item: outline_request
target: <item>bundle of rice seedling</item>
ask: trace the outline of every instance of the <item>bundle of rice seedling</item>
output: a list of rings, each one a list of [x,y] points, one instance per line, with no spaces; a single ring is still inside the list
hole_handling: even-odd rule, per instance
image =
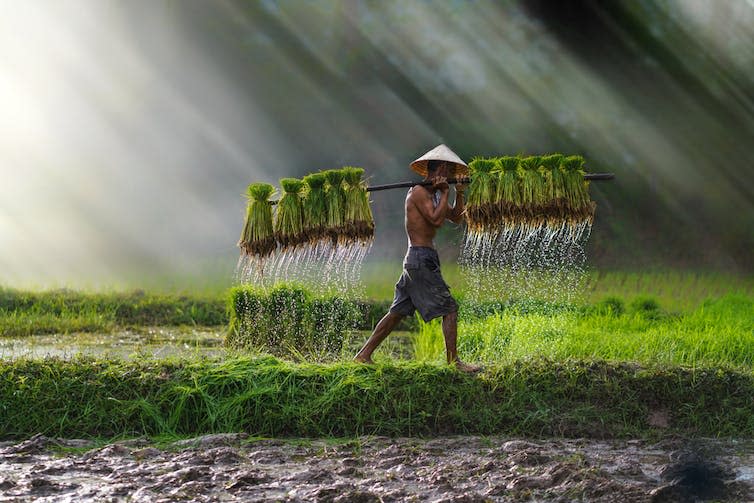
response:
[[[343,186],[344,171],[333,169],[324,172],[327,182],[326,193],[327,215],[327,233],[331,238],[333,245],[337,244],[338,240],[345,235],[345,213],[344,209],[346,196]]]
[[[564,156],[561,154],[552,154],[542,157],[540,170],[545,179],[545,201],[543,212],[551,226],[557,226],[562,223],[566,213],[565,182],[561,165]]]
[[[307,187],[307,191],[303,201],[304,228],[304,232],[309,243],[313,244],[327,236],[326,228],[328,219],[325,189],[326,177],[324,173],[319,172],[306,175],[303,180]]]
[[[255,255],[261,257],[268,256],[276,249],[276,243],[273,231],[272,206],[269,199],[275,191],[272,185],[265,183],[251,183],[247,189],[248,203],[246,217],[238,245],[243,255]]]
[[[284,192],[278,204],[275,221],[275,236],[283,248],[295,247],[307,241],[307,237],[303,231],[303,202],[302,193],[305,183],[301,180],[293,178],[284,178],[279,181]]]
[[[286,358],[294,357],[318,360],[327,359],[340,355],[351,335],[366,315],[366,310],[357,301],[340,297],[316,296],[297,284],[279,284],[270,290],[246,285],[232,288],[228,297],[228,311],[230,315],[230,326],[224,343],[230,348],[266,352]]]
[[[495,160],[478,157],[472,160],[469,165],[471,179],[466,202],[466,219],[470,229],[484,229],[498,224],[500,217],[495,201],[496,197],[496,177],[492,172],[496,165]]]
[[[515,225],[521,222],[522,212],[521,179],[518,174],[518,167],[520,162],[520,158],[511,156],[497,158],[495,170],[497,177],[495,204],[497,205],[500,216],[506,223]]]
[[[519,174],[521,178],[521,194],[522,206],[527,222],[534,225],[538,225],[544,220],[543,207],[546,200],[546,187],[545,180],[540,170],[542,156],[531,156],[521,159],[519,166]]]
[[[565,157],[562,162],[565,191],[567,202],[567,219],[571,222],[575,223],[585,221],[593,222],[595,204],[591,199],[588,192],[589,182],[584,179],[584,159],[580,156],[576,155]]]
[[[366,182],[363,180],[364,170],[360,168],[350,167],[343,168],[345,187],[345,233],[346,239],[356,242],[357,241],[364,243],[371,241],[374,236],[374,221],[369,203],[369,199]]]

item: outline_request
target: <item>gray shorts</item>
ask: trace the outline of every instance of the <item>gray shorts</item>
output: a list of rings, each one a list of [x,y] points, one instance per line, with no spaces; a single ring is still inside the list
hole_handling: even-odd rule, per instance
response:
[[[443,280],[440,269],[439,258],[435,249],[428,247],[409,247],[403,265],[403,271],[400,278],[395,287],[395,294],[393,302],[390,308],[390,312],[406,316],[410,316],[417,310],[425,322],[458,311],[458,305],[451,295],[447,283]]]

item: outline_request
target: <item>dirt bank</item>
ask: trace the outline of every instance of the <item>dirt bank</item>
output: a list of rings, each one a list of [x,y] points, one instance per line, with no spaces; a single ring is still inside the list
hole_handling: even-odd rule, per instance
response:
[[[146,439],[129,440],[95,448],[89,441],[54,439],[38,436],[21,443],[0,443],[0,501],[22,500],[117,501],[345,501],[449,501],[462,502],[550,500],[556,501],[691,501],[709,499],[750,502],[754,497],[754,441],[717,440],[675,440],[653,443],[645,441],[523,440],[499,437],[455,437],[426,440],[375,437],[346,441],[306,440],[251,440],[242,434],[224,434],[179,441],[157,449]]]

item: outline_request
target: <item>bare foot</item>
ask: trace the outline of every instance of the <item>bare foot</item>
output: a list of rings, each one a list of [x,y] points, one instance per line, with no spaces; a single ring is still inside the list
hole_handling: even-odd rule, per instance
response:
[[[451,363],[459,371],[471,374],[479,372],[483,370],[483,366],[478,366],[465,363],[459,360],[457,360]]]
[[[365,358],[358,355],[353,359],[354,362],[372,365],[374,362],[370,359],[372,358]]]

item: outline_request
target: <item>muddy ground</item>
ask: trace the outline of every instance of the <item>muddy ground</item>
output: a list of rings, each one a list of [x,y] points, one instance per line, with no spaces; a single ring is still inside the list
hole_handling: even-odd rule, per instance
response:
[[[90,441],[55,439],[38,436],[23,442],[0,442],[0,501],[312,501],[335,502],[417,501],[470,502],[497,501],[754,501],[754,442],[727,440],[668,440],[653,443],[648,441],[524,440],[499,437],[456,437],[421,440],[372,437],[353,440],[256,440],[240,434],[206,436],[155,447],[148,439],[134,439],[96,447]]]

